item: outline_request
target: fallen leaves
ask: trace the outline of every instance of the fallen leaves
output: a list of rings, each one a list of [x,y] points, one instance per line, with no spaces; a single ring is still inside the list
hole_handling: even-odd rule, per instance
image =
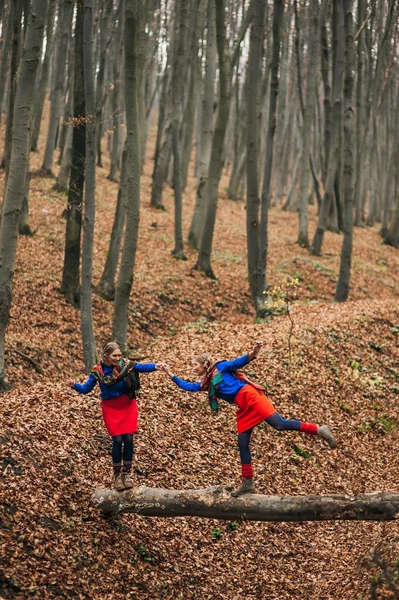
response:
[[[1,499],[0,593],[2,597],[207,600],[245,599],[291,600],[296,598],[353,600],[367,595],[372,577],[381,572],[369,556],[383,542],[382,556],[392,565],[399,555],[398,523],[236,523],[234,527],[197,518],[151,519],[130,515],[105,519],[90,506],[92,488],[111,485],[111,444],[102,422],[100,403],[95,392],[83,398],[62,385],[66,375],[81,377],[83,372],[79,315],[59,293],[63,254],[65,196],[52,191],[53,179],[38,177],[32,182],[30,204],[34,238],[20,238],[7,355],[12,391],[0,398]],[[149,209],[152,163],[149,159],[144,167],[139,248],[129,320],[130,345],[140,360],[166,360],[179,375],[194,380],[190,359],[207,348],[219,358],[233,358],[250,349],[255,339],[265,339],[263,354],[246,369],[249,375],[264,385],[280,414],[332,425],[340,447],[331,453],[320,440],[259,427],[254,433],[252,445],[258,489],[266,494],[348,493],[396,490],[399,470],[398,415],[398,293],[399,253],[381,244],[377,229],[356,229],[350,303],[332,305],[342,237],[326,233],[324,256],[315,260],[295,244],[297,216],[274,208],[270,214],[269,282],[273,287],[287,277],[299,278],[298,299],[291,312],[294,322],[291,362],[286,344],[290,323],[283,315],[255,323],[246,280],[245,204],[221,199],[216,227],[214,265],[219,281],[210,281],[192,269],[196,252],[187,248],[188,262],[175,261],[169,254],[173,246],[173,191],[165,189],[165,213]],[[140,428],[135,440],[135,480],[138,485],[189,488],[238,483],[240,474],[234,408],[222,404],[222,414],[213,418],[205,395],[180,392],[161,372],[144,377],[140,405]],[[108,245],[117,191],[116,184],[107,180],[107,156],[98,174],[94,280],[99,280]],[[94,315],[98,343],[109,339],[113,305],[94,294]],[[187,232],[195,196],[195,180],[191,176],[184,201],[184,227]],[[378,599],[389,598],[386,585],[381,581]],[[32,363],[12,349],[29,356],[44,372],[36,372]],[[40,165],[40,155],[32,155],[33,167]]]

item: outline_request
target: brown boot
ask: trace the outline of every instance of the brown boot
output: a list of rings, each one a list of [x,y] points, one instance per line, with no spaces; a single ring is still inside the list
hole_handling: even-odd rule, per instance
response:
[[[243,482],[240,488],[236,490],[231,493],[231,496],[236,497],[249,493],[255,493],[255,487],[252,478],[243,478]]]
[[[128,473],[123,473],[122,477],[124,486],[124,489],[130,489],[134,487],[133,481],[132,481],[130,472],[126,472]]]
[[[125,487],[122,474],[121,473],[115,477],[114,488],[118,491],[122,491],[126,488]]]

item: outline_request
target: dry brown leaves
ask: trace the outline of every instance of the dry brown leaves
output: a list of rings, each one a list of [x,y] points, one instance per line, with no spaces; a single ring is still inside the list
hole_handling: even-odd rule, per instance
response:
[[[398,523],[229,524],[192,518],[150,519],[129,515],[105,520],[89,504],[93,487],[111,484],[110,442],[102,423],[100,404],[95,393],[84,398],[63,387],[64,376],[82,374],[79,316],[58,293],[62,268],[65,196],[52,192],[52,179],[32,178],[31,209],[35,237],[20,239],[8,349],[9,374],[15,388],[0,401],[1,500],[1,566],[0,594],[5,598],[196,599],[359,599],[368,595],[371,577],[379,573],[369,556],[377,546],[391,565],[399,556]],[[219,357],[232,358],[249,349],[256,338],[265,339],[265,350],[246,372],[265,385],[280,414],[332,425],[340,446],[332,453],[317,439],[259,428],[253,438],[254,463],[259,492],[272,494],[353,493],[377,490],[397,490],[399,462],[398,287],[399,254],[380,243],[377,230],[356,230],[351,302],[344,305],[330,305],[337,275],[341,236],[327,234],[324,257],[316,259],[295,245],[296,215],[271,210],[269,280],[273,285],[286,273],[301,279],[300,303],[294,306],[293,357],[289,377],[287,347],[288,323],[284,317],[255,324],[247,290],[244,204],[221,200],[216,236],[214,264],[219,280],[213,283],[192,270],[196,254],[189,250],[186,264],[171,258],[173,222],[171,190],[165,190],[165,213],[148,209],[152,164],[149,159],[144,169],[140,241],[130,320],[131,345],[142,358],[168,361],[180,375],[191,378],[191,357],[207,348]],[[188,395],[178,390],[160,373],[144,376],[140,406],[140,431],[136,439],[136,484],[180,488],[239,483],[239,465],[233,408],[224,406],[220,417],[212,418],[204,395]],[[106,179],[107,169],[99,169],[95,267],[95,281],[100,275],[109,239],[117,187]],[[95,318],[99,342],[109,337],[112,305],[95,296]],[[192,177],[185,199],[184,225],[187,231],[194,198],[194,181]],[[41,376],[14,349],[30,355],[45,371]],[[311,458],[300,458],[292,443],[307,451]],[[384,586],[378,593],[379,599],[392,597]],[[42,157],[32,157],[34,169]]]

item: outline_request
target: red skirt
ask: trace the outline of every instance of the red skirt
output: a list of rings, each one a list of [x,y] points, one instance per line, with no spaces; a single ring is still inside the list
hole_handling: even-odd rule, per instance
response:
[[[126,434],[133,434],[137,432],[138,426],[138,409],[136,399],[129,399],[128,394],[123,395],[112,399],[102,401],[102,412],[105,425],[110,436],[114,436]]]
[[[237,413],[236,413],[238,433],[241,433],[256,426],[276,412],[276,410],[270,401],[263,392],[257,389],[253,386],[247,383],[238,393],[235,399],[235,403],[238,407]]]

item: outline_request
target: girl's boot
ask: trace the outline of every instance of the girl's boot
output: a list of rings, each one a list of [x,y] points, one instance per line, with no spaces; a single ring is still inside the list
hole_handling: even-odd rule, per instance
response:
[[[255,493],[255,487],[252,478],[243,478],[243,482],[240,488],[236,490],[231,493],[231,496],[236,497],[249,493]]]
[[[121,463],[115,463],[113,464],[114,474],[114,479],[115,477],[114,484],[114,488],[118,491],[122,491],[125,489],[122,475],[121,470]]]
[[[131,469],[132,463],[130,462],[124,462],[123,469],[122,477],[123,479],[124,489],[130,489],[134,487],[133,482],[131,476]]]
[[[125,488],[123,477],[123,476],[121,473],[115,477],[115,479],[114,486],[117,491],[123,491]]]

